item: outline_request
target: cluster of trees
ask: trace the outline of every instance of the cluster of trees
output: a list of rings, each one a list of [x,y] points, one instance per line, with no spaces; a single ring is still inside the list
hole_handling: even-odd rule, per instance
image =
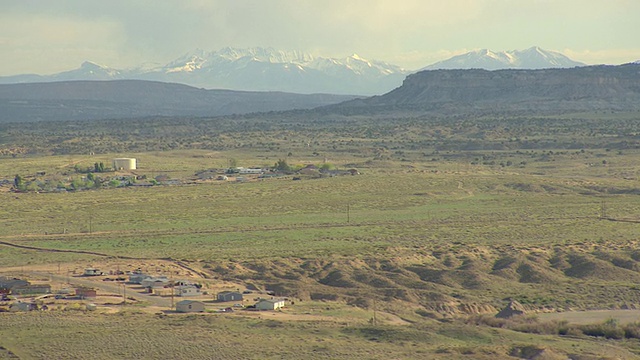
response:
[[[14,178],[14,189],[21,192],[36,192],[40,191],[44,192],[61,191],[73,191],[94,189],[98,189],[106,187],[114,188],[128,185],[135,182],[135,177],[129,178],[123,181],[116,179],[104,179],[92,173],[88,173],[87,176],[77,177],[68,182],[64,182],[60,180],[50,179],[40,180],[36,179],[28,180],[18,174]],[[152,179],[150,183],[154,185],[158,183]]]
[[[294,173],[302,169],[302,165],[289,165],[285,159],[279,159],[274,165],[272,169],[277,172],[290,173]],[[324,163],[318,166],[318,170],[322,171],[326,171],[335,170],[335,165],[328,163]]]
[[[275,171],[290,173],[295,172],[303,168],[301,166],[297,166],[289,165],[285,159],[280,159],[274,164],[273,169]],[[326,171],[335,170],[335,165],[328,163],[324,163],[318,166],[318,170],[322,171]]]
[[[101,173],[106,171],[105,167],[103,162],[99,162],[94,163],[94,171],[98,173]]]
[[[291,165],[284,159],[279,159],[274,165],[269,168],[273,171],[290,174],[294,173],[303,168],[303,165]],[[238,166],[238,161],[233,158],[228,159],[229,168],[228,173],[235,173]],[[321,171],[327,171],[335,169],[334,164],[324,163],[317,168]]]
[[[14,187],[19,190],[22,191],[26,190],[25,189],[25,182],[23,178],[18,174],[17,174],[14,179]]]
[[[91,166],[85,168],[81,168],[77,163],[74,167],[74,171],[77,173],[83,173],[87,174],[92,173],[102,173],[112,171],[112,169],[110,168],[105,167],[105,166],[103,162],[95,162],[92,168]]]
[[[279,159],[274,165],[273,169],[276,171],[287,173],[292,171],[292,167],[283,159]]]

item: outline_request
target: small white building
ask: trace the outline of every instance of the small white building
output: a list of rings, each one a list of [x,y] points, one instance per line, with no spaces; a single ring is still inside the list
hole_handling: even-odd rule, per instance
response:
[[[276,310],[285,306],[285,301],[281,299],[262,299],[255,304],[256,309],[261,310]]]

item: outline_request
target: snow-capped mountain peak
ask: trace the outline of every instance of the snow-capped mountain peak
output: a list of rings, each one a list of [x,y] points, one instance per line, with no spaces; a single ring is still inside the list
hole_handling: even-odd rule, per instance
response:
[[[574,61],[559,52],[545,50],[536,46],[523,50],[519,50],[496,52],[486,49],[473,51],[427,66],[422,70],[449,69],[461,69],[480,68],[488,70],[509,69],[509,68],[522,69],[531,69],[554,68],[584,66],[585,64]]]
[[[80,68],[82,69],[91,70],[98,70],[96,69],[104,70],[108,69],[108,67],[101,65],[98,64],[94,62],[89,61],[85,61],[81,64]]]
[[[84,61],[78,69],[64,72],[52,75],[52,79],[81,80],[105,80],[122,78],[122,73],[118,70],[89,61]]]
[[[196,49],[187,53],[175,60],[171,62],[163,67],[164,72],[168,73],[185,71],[183,72],[193,72],[193,71],[201,68],[206,61],[205,59],[210,55],[205,51],[200,49]]]
[[[228,47],[213,51],[197,49],[186,53],[165,65],[149,64],[120,71],[89,62],[84,62],[80,68],[50,76],[44,81],[136,79],[178,83],[210,89],[246,90],[255,91],[277,91],[299,93],[321,93],[359,95],[380,95],[401,85],[408,72],[397,66],[374,60],[368,60],[356,54],[343,58],[317,57],[299,50],[278,50],[269,47],[239,48]]]
[[[168,68],[166,70],[167,73],[183,71],[188,72],[192,72],[196,70],[200,69],[205,61],[204,59],[196,56],[194,56],[186,61],[186,62],[177,66]]]
[[[255,59],[254,61],[273,63],[295,63],[302,64],[313,61],[313,56],[309,54],[299,51],[288,51],[276,50],[272,48],[266,48],[258,47],[242,49],[238,48],[227,47],[218,51],[210,53],[209,58],[213,58],[224,59],[228,61],[236,61],[245,58]]]
[[[408,72],[397,66],[373,60],[368,60],[356,54],[343,58],[333,58],[317,57],[305,52],[296,50],[279,50],[269,47],[238,48],[227,47],[209,52],[198,49],[189,52],[165,65],[142,73],[130,75],[142,79],[177,82],[199,87],[238,90],[279,91],[305,93],[323,93],[372,95],[381,94],[400,85]]]

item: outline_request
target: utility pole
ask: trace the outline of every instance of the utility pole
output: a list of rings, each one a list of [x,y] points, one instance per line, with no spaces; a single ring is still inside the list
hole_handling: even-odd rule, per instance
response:
[[[350,205],[348,202],[347,207],[347,223],[350,223]]]
[[[172,272],[170,268],[170,275],[171,273],[170,279],[171,295],[171,299],[170,310],[173,310],[174,308],[174,293],[175,285],[173,281],[173,270]]]
[[[376,301],[374,297],[373,302],[373,326],[375,326],[377,325],[376,310]]]
[[[170,310],[173,310],[174,306],[174,290],[175,288],[172,283],[171,288],[171,299]]]
[[[126,305],[126,286],[123,282],[122,287],[123,285],[123,305]]]
[[[600,217],[601,219],[605,219],[607,217],[606,212],[606,204],[605,200],[602,200],[601,205],[601,212]]]

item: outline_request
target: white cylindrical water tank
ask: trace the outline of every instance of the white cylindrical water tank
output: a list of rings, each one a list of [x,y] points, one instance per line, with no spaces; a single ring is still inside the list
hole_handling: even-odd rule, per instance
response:
[[[135,170],[137,167],[137,160],[134,158],[115,158],[117,159],[113,159],[113,167],[116,171],[119,170]]]

